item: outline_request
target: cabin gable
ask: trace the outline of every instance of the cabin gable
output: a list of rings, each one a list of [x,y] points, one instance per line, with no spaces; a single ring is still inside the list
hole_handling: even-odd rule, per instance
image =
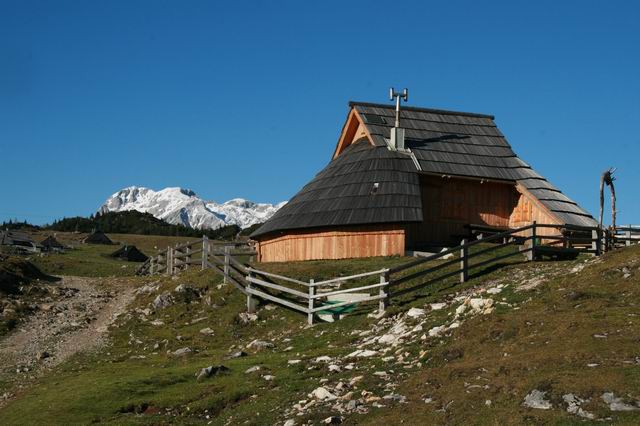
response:
[[[364,138],[368,140],[371,145],[374,145],[365,123],[359,113],[352,107],[344,125],[332,158],[333,160],[337,157],[350,145],[359,140]]]

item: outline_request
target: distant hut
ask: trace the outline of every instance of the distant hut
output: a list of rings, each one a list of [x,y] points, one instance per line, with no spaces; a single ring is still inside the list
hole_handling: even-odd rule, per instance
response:
[[[107,235],[100,231],[96,230],[93,231],[93,232],[83,239],[83,243],[88,244],[101,244],[110,245],[114,243],[107,237]]]
[[[36,252],[39,250],[35,242],[25,233],[12,230],[6,230],[4,231],[0,231],[0,245],[4,246],[8,246],[13,248],[19,251]]]
[[[138,262],[144,262],[149,258],[135,246],[125,245],[114,252],[109,256],[116,258],[127,261]]]
[[[49,252],[59,252],[64,250],[65,246],[56,239],[55,236],[49,236],[39,244],[42,248],[42,251]]]

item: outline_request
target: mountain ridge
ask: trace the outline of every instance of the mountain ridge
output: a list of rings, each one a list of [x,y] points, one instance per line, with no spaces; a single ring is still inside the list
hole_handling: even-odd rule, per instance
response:
[[[146,187],[136,186],[129,186],[116,192],[109,197],[98,210],[100,214],[133,210],[151,214],[155,217],[171,224],[181,225],[196,229],[215,229],[229,225],[236,225],[242,228],[247,228],[258,223],[263,223],[287,202],[273,204],[265,203],[258,203],[241,198],[235,198],[222,203],[206,200],[198,196],[193,190],[177,187],[168,187],[158,191]]]

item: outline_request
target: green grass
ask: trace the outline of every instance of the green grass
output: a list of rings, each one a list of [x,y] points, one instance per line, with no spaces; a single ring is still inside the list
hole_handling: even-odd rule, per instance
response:
[[[54,253],[42,256],[33,255],[29,259],[42,270],[46,273],[54,275],[66,275],[92,277],[123,276],[128,276],[133,275],[141,263],[123,261],[109,257],[111,253],[118,249],[119,245],[97,245],[83,244],[62,253]]]
[[[360,387],[380,394],[383,381],[370,372],[394,368],[400,385],[395,391],[408,397],[409,403],[370,411],[367,415],[350,415],[346,423],[371,424],[574,424],[578,419],[558,409],[546,413],[521,407],[523,396],[533,388],[548,389],[556,405],[564,392],[593,398],[587,409],[601,416],[611,416],[619,424],[638,424],[638,413],[609,413],[596,398],[604,391],[639,398],[640,372],[634,361],[640,337],[637,316],[640,291],[640,251],[636,247],[606,255],[603,261],[578,274],[562,276],[537,289],[527,292],[514,292],[516,272],[533,276],[541,270],[569,269],[578,262],[510,264],[498,269],[485,270],[465,285],[451,287],[455,280],[424,288],[416,294],[397,299],[390,313],[441,299],[445,295],[472,286],[485,286],[497,281],[510,283],[510,287],[495,298],[522,304],[518,311],[501,305],[494,314],[469,319],[451,338],[418,340],[402,348],[413,357],[426,350],[423,367],[410,370],[387,364],[377,358],[358,361],[356,370],[331,374],[331,384],[358,375],[366,375]],[[366,316],[374,307],[359,308],[340,322],[307,327],[304,315],[285,309],[259,309],[259,320],[243,325],[237,318],[245,309],[245,298],[229,285],[217,289],[222,279],[212,271],[190,271],[174,279],[163,277],[130,278],[133,286],[158,281],[162,291],[172,291],[178,284],[187,283],[207,291],[213,306],[182,301],[149,318],[164,320],[165,326],[154,326],[139,319],[137,314],[120,319],[120,327],[112,330],[112,344],[96,354],[78,355],[39,381],[0,411],[0,424],[72,424],[97,422],[131,424],[273,424],[283,420],[280,414],[318,386],[327,370],[309,361],[320,355],[338,356],[352,352],[357,338],[351,332],[369,328],[377,321]],[[329,278],[397,265],[410,260],[396,257],[288,264],[266,264],[259,267],[303,280]],[[224,357],[256,338],[274,341],[276,348],[229,361]],[[199,382],[194,377],[200,368],[223,363],[231,371]],[[296,419],[299,424],[311,419],[316,424],[334,412],[323,408]],[[441,325],[451,310],[429,312],[425,326]],[[197,351],[178,360],[165,353],[188,345]],[[467,391],[465,383],[477,383],[482,376],[490,386],[486,391]],[[145,308],[155,295],[139,296],[134,307]],[[620,268],[632,264],[633,276],[623,280]],[[259,374],[248,375],[243,372],[254,365],[262,366]],[[210,338],[198,332],[208,326],[215,332]],[[593,333],[608,332],[608,339],[593,339]],[[585,367],[590,361],[601,364],[596,370]],[[263,373],[276,376],[272,382],[260,378]],[[303,359],[301,364],[287,365],[288,359]],[[454,400],[447,412],[436,410]],[[434,404],[423,403],[425,395],[434,398]],[[160,350],[153,350],[154,343],[161,343]],[[194,325],[193,319],[207,317]],[[144,354],[144,359],[130,358]]]
[[[117,244],[111,245],[97,245],[80,243],[86,234],[65,233],[59,232],[55,235],[61,242],[72,248],[62,253],[54,253],[29,256],[30,260],[46,273],[56,275],[66,275],[92,277],[123,276],[133,276],[141,264],[136,262],[127,262],[109,257],[109,255],[119,248],[122,244],[135,245],[147,255],[155,255],[159,250],[164,249],[168,246],[195,240],[197,238],[161,236],[149,236],[130,234],[108,234],[109,238]],[[41,241],[53,232],[47,231],[42,231],[33,235],[34,240]]]

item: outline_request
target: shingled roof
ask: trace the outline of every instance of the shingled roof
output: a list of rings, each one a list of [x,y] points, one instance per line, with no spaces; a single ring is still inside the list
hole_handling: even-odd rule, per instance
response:
[[[401,127],[405,128],[406,144],[414,157],[416,165],[410,156],[386,149],[394,123],[396,111],[392,105],[352,102],[348,105],[361,117],[373,145],[364,139],[348,146],[323,170],[268,221],[251,236],[254,237],[281,230],[326,226],[377,223],[422,221],[422,215],[418,177],[420,173],[496,180],[520,183],[563,223],[580,226],[595,226],[596,222],[591,215],[566,196],[516,155],[490,115],[410,107],[403,107],[401,114]],[[378,194],[370,195],[374,182],[380,182]]]
[[[561,221],[567,224],[581,226],[595,226],[596,222],[591,215],[580,207],[517,156],[504,136],[497,127],[493,116],[480,114],[456,112],[419,108],[404,107],[401,112],[401,127],[406,129],[407,146],[415,155],[423,172],[437,174],[514,181],[521,184]],[[386,146],[395,117],[394,106],[377,104],[351,102],[350,106],[358,112],[365,122],[375,146]]]
[[[410,157],[387,149],[382,149],[372,146],[367,139],[360,139],[346,148],[344,152],[334,160],[254,233],[253,237],[280,230],[306,228],[323,226],[394,222],[413,222],[422,220],[421,196],[418,173]]]

